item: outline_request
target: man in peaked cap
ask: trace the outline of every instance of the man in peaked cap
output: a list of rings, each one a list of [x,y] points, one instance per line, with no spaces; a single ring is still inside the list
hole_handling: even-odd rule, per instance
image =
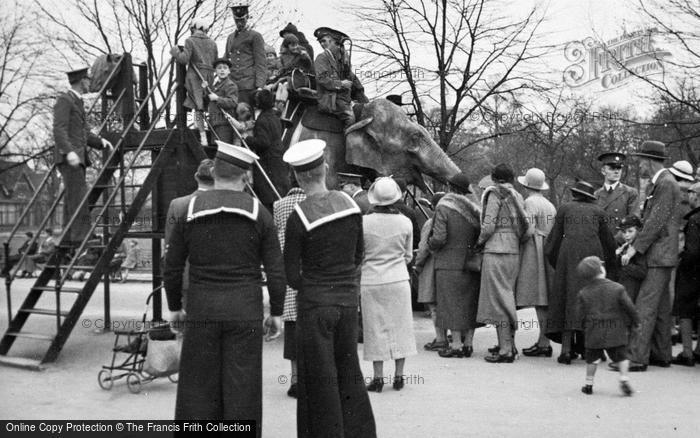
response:
[[[595,194],[598,204],[609,216],[608,226],[612,233],[616,235],[616,239],[620,244],[623,240],[618,229],[621,219],[629,215],[639,215],[640,210],[639,195],[638,191],[634,188],[622,183],[621,178],[623,168],[626,162],[626,158],[625,154],[614,152],[607,152],[598,156],[598,161],[602,162],[602,167],[601,172],[604,177],[604,183],[602,187],[595,191]]]
[[[352,71],[350,61],[345,55],[341,42],[349,36],[339,31],[322,26],[313,33],[325,50],[316,57],[315,64],[319,110],[336,115],[344,124],[346,128],[355,123],[355,117],[352,107],[352,100],[367,102],[363,87],[356,75]]]
[[[651,178],[642,213],[643,226],[633,244],[629,246],[621,260],[622,266],[626,265],[638,251],[646,256],[648,268],[647,274],[641,285],[635,304],[641,319],[641,327],[632,334],[629,346],[631,363],[629,371],[645,371],[648,364],[669,366],[671,358],[671,306],[669,292],[669,284],[673,268],[678,262],[679,246],[678,242],[680,222],[679,211],[681,195],[679,186],[672,174],[664,167],[664,162],[667,158],[664,144],[657,141],[644,141],[636,155],[640,160],[640,176]]]
[[[185,329],[181,358],[175,418],[179,420],[251,419],[257,422],[257,435],[261,436],[262,404],[262,381],[263,299],[260,265],[264,265],[270,299],[271,315],[266,323],[272,326],[274,331],[280,330],[285,290],[282,256],[272,216],[258,201],[243,191],[247,181],[247,173],[258,156],[246,149],[220,142],[213,166],[214,188],[197,194],[190,199],[187,209],[176,217],[166,245],[164,282],[172,321],[175,325],[183,324]],[[186,314],[182,307],[182,276],[188,259],[190,284],[188,291]]]
[[[284,154],[284,161],[292,166],[299,185],[307,195],[306,199],[297,204],[287,222],[284,256],[288,285],[298,290],[297,341],[298,376],[297,431],[298,437],[376,437],[376,427],[357,353],[360,266],[363,258],[363,236],[361,211],[347,193],[327,189],[325,183],[327,168],[324,158],[325,141],[314,139],[295,144]]]
[[[248,24],[248,4],[232,4],[231,6],[236,26],[236,31],[227,37],[225,54],[232,63],[231,72],[231,77],[238,89],[238,100],[254,106],[253,94],[256,90],[261,89],[265,86],[268,74],[264,40],[261,34],[251,28]]]
[[[370,204],[367,191],[362,188],[362,175],[337,172],[338,184],[338,188],[352,197],[359,207],[363,215],[369,212]]]
[[[86,169],[90,164],[87,146],[97,149],[103,149],[113,147],[109,141],[94,134],[89,130],[82,95],[89,91],[90,81],[87,67],[67,73],[68,78],[71,88],[58,96],[53,109],[53,131],[55,144],[54,153],[55,162],[62,177],[65,189],[65,194],[63,210],[63,226],[66,227],[72,215],[78,210],[78,215],[69,231],[65,232],[63,244],[77,246],[83,240],[90,228],[90,216],[87,202],[79,209],[80,205],[88,190],[86,179]]]

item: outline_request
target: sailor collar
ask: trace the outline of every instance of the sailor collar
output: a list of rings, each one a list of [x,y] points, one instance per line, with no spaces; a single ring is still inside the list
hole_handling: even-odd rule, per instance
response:
[[[253,221],[257,221],[260,207],[257,200],[243,192],[239,192],[230,190],[220,190],[214,189],[193,196],[188,205],[187,218],[187,222],[191,222],[202,217],[223,213],[236,214],[247,218]]]
[[[355,214],[361,214],[361,210],[352,198],[346,193],[339,191],[330,191],[326,195],[320,196],[310,196],[300,203],[296,204],[294,208],[307,231],[311,231],[320,226],[339,219]]]

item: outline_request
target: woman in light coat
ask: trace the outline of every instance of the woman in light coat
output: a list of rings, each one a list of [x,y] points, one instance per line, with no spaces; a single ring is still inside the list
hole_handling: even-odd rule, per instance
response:
[[[416,343],[413,328],[410,285],[407,264],[412,260],[412,225],[409,219],[404,216],[393,206],[401,197],[401,190],[392,178],[378,178],[370,188],[368,196],[373,208],[363,219],[364,245],[365,252],[362,267],[361,290],[361,300],[364,346],[364,359],[373,362],[374,378],[366,390],[381,392],[384,384],[383,361],[393,359],[395,363],[395,372],[393,382],[394,389],[399,390],[404,386],[403,372],[406,357],[416,354]]]
[[[520,261],[520,243],[528,237],[529,226],[524,208],[522,196],[513,188],[514,172],[508,165],[500,164],[494,168],[491,175],[494,185],[485,190],[483,196],[483,212],[481,218],[481,233],[479,237],[479,245],[483,245],[484,250],[477,322],[496,325],[498,340],[498,347],[491,350],[491,355],[485,358],[488,363],[512,363],[515,358],[516,351],[513,341],[513,336],[517,327],[517,321],[514,288],[518,276]]]
[[[527,239],[521,248],[520,270],[515,289],[516,307],[520,309],[535,307],[539,330],[539,339],[533,346],[522,350],[525,356],[539,356],[552,357],[552,350],[549,340],[546,336],[547,312],[549,284],[552,280],[553,272],[544,255],[544,242],[553,227],[556,210],[554,205],[541,193],[549,189],[544,172],[536,168],[532,168],[527,171],[525,176],[520,176],[516,179],[526,190],[527,196],[524,202],[524,206],[529,222],[532,227],[532,236]]]

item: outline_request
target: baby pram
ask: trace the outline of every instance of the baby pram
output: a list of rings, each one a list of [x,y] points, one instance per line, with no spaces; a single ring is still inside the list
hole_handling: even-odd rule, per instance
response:
[[[139,393],[143,385],[161,377],[167,377],[171,382],[176,383],[181,345],[181,337],[172,331],[168,322],[156,323],[147,323],[146,319],[151,299],[162,287],[159,287],[148,296],[144,313],[138,330],[115,330],[115,341],[112,350],[112,359],[110,365],[104,365],[98,375],[98,385],[105,390],[110,390],[116,380],[126,377],[126,383],[130,392]]]

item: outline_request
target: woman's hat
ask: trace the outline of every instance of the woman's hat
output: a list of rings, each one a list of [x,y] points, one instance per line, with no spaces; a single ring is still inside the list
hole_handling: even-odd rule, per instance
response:
[[[515,177],[513,169],[509,165],[502,163],[496,166],[493,170],[491,174],[492,180],[495,182],[505,182],[512,183]]]
[[[548,190],[549,186],[545,180],[545,173],[541,170],[537,168],[530,168],[524,176],[520,176],[516,179],[521,185],[529,189],[534,190],[541,191]]]
[[[370,187],[368,193],[368,200],[372,205],[385,206],[393,204],[401,199],[402,195],[401,191],[397,183],[391,177],[381,177],[376,179],[374,183]]]
[[[652,159],[658,161],[663,161],[667,159],[666,152],[666,148],[664,143],[657,141],[644,141],[641,146],[639,152],[632,153],[632,155],[640,157]]]
[[[191,23],[190,28],[193,29],[197,29],[201,30],[205,32],[209,29],[209,22],[206,20],[202,18],[194,18]]]
[[[693,182],[695,179],[693,174],[693,170],[692,166],[689,162],[685,160],[676,161],[669,170],[672,174],[681,179]]]
[[[570,188],[571,191],[585,196],[590,198],[594,200],[597,199],[594,193],[596,189],[591,184],[583,180],[580,180],[575,183],[573,187]]]

